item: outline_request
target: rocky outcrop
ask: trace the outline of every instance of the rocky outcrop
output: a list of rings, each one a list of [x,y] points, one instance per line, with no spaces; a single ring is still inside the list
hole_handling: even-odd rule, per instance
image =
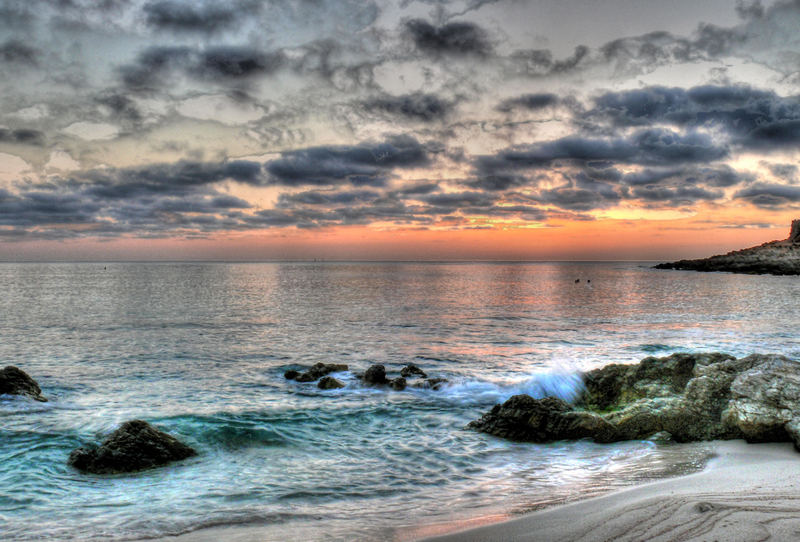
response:
[[[37,382],[26,373],[20,369],[14,366],[8,366],[0,371],[0,394],[20,395],[30,397],[37,401],[44,402],[48,400],[41,394],[41,390]]]
[[[299,382],[313,382],[333,372],[342,372],[348,370],[348,365],[344,364],[333,364],[317,363],[302,373],[296,370],[289,370],[284,373],[284,378],[291,380],[295,380]]]
[[[385,367],[383,365],[377,364],[369,367],[364,374],[362,378],[363,382],[370,385],[383,385],[388,383]]]
[[[427,378],[427,374],[420,368],[414,364],[409,364],[402,368],[400,372],[401,377],[408,378],[418,377],[423,378]]]
[[[677,442],[742,438],[752,442],[791,441],[800,449],[800,362],[782,356],[756,354],[738,359],[726,354],[677,354],[661,358],[649,357],[634,365],[611,365],[583,374],[585,389],[573,406],[557,398],[535,399],[526,395],[516,395],[467,426],[473,429],[513,440],[544,442],[555,440],[589,438],[601,442],[651,438],[654,434],[668,433]]]
[[[345,384],[339,380],[333,377],[329,376],[325,376],[319,380],[317,386],[319,389],[326,390],[345,388]]]
[[[156,429],[143,420],[133,420],[124,423],[104,440],[100,446],[86,446],[78,448],[71,453],[67,463],[80,471],[97,474],[113,474],[139,471],[160,466],[197,455],[195,450],[179,441],[170,435]]]
[[[800,220],[793,220],[789,237],[782,241],[773,241],[758,246],[701,259],[689,260],[682,260],[675,262],[658,264],[654,268],[661,269],[673,269],[703,271],[707,272],[716,271],[724,271],[738,273],[757,274],[792,275],[800,274]]]

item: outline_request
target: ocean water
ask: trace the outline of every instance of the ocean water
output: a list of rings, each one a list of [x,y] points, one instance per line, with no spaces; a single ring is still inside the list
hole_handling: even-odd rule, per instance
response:
[[[576,372],[615,362],[634,362],[646,356],[688,351],[724,351],[738,356],[767,351],[800,358],[800,282],[797,278],[651,270],[646,264],[626,263],[323,263],[227,264],[214,263],[0,264],[0,365],[16,364],[37,379],[50,403],[0,395],[0,540],[129,540],[177,534],[217,525],[259,525],[264,540],[411,540],[471,518],[500,518],[650,480],[702,469],[713,451],[707,443],[679,445],[637,441],[604,446],[585,441],[540,445],[509,442],[463,429],[468,422],[515,393],[571,397],[579,384]],[[197,448],[199,456],[161,469],[120,476],[85,476],[65,465],[71,449],[95,441],[133,417],[145,419]],[[349,372],[336,375],[348,384],[343,390],[325,391],[282,378],[284,370],[320,362],[347,363],[354,372],[380,362],[393,374],[410,361],[451,382],[444,389],[395,391],[362,387]]]

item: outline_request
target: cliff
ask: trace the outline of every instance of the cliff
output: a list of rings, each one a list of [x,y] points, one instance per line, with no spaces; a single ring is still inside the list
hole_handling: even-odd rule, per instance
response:
[[[661,269],[673,269],[703,271],[722,271],[751,274],[800,275],[800,219],[792,221],[789,237],[785,240],[768,242],[761,245],[703,259],[687,260],[682,260],[675,262],[658,264],[654,268]]]

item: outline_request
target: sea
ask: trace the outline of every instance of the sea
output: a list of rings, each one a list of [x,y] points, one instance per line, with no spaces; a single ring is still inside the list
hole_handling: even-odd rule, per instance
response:
[[[262,541],[408,541],[470,525],[480,524],[658,479],[702,470],[715,452],[710,443],[679,444],[642,440],[608,445],[584,441],[541,444],[511,442],[465,429],[467,423],[516,393],[572,399],[580,390],[579,371],[679,352],[778,353],[800,360],[800,282],[799,278],[653,270],[648,262],[466,263],[295,262],[291,263],[0,263],[0,366],[17,365],[37,380],[50,402],[0,395],[0,540],[136,540],[176,535],[210,527],[255,527]],[[99,442],[124,421],[143,419],[196,448],[198,456],[169,466],[133,474],[106,476],[82,474],[66,465],[68,454],[79,445]],[[440,391],[409,388],[403,391],[363,386],[353,374],[382,363],[391,377],[409,362],[449,382]],[[350,371],[335,374],[347,387],[329,391],[283,378],[284,371],[318,362],[348,364]]]

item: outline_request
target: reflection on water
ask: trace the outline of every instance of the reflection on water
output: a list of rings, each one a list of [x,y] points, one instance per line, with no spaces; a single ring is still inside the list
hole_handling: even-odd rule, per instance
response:
[[[511,443],[462,429],[466,423],[514,393],[571,397],[579,388],[578,370],[686,350],[720,350],[743,356],[755,351],[800,355],[800,340],[795,333],[800,287],[796,278],[658,271],[632,263],[490,264],[341,264],[2,264],[0,272],[6,295],[0,297],[0,360],[18,365],[37,377],[51,403],[0,397],[0,530],[8,539],[103,539],[173,534],[211,525],[238,523],[262,524],[266,539],[299,540],[407,540],[422,527],[479,517],[514,514],[654,478],[700,469],[709,455],[708,445],[657,445],[644,441],[609,446],[583,442],[540,445]],[[148,419],[197,447],[201,455],[182,464],[133,476],[101,477],[79,475],[64,465],[69,451],[135,417]],[[284,369],[320,361],[345,363],[362,370],[372,363],[384,363],[391,373],[410,361],[452,381],[445,390],[392,392],[362,388],[351,374],[336,375],[348,383],[346,389],[328,392],[282,379]]]

